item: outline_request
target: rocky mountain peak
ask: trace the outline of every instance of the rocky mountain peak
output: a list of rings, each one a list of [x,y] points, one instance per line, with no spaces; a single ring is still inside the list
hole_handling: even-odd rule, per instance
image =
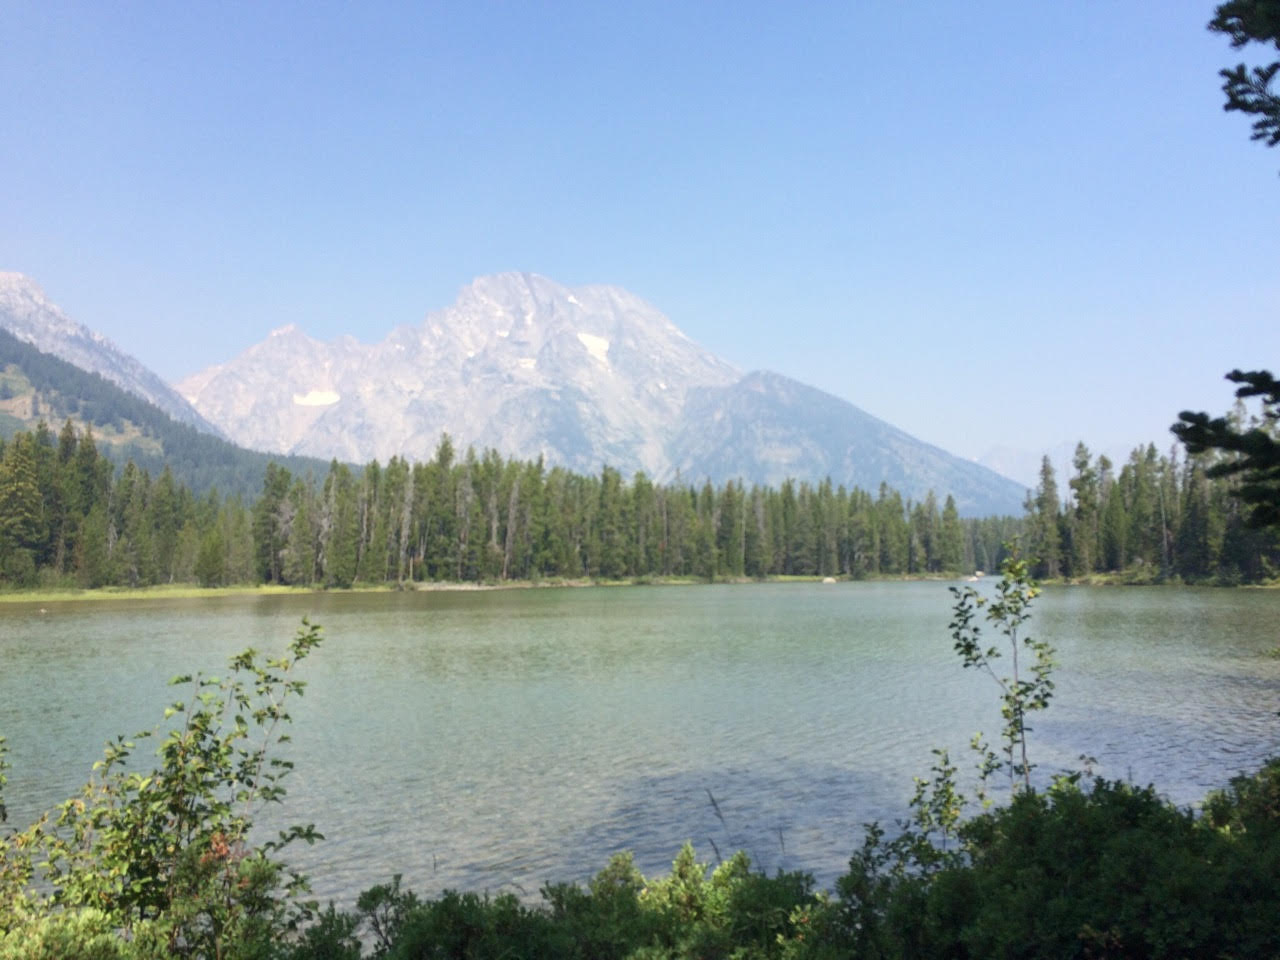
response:
[[[210,421],[240,444],[271,453],[297,453],[357,462],[401,456],[429,460],[445,431],[460,449],[469,445],[585,472],[598,472],[603,464],[665,480],[675,476],[774,482],[785,476],[860,485],[873,490],[884,479],[915,497],[932,488],[953,493],[969,514],[1018,509],[1024,490],[992,473],[927,446],[837,398],[776,374],[756,371],[745,376],[694,342],[652,304],[620,287],[605,285],[569,287],[533,273],[512,272],[477,278],[462,288],[453,304],[427,313],[421,323],[398,326],[382,341],[365,345],[349,335],[321,342],[293,323],[279,327],[231,360],[183,379],[179,396],[135,360],[61,312],[30,279],[13,272],[0,274],[0,325],[37,347],[106,377],[179,418],[207,427]]]
[[[23,340],[36,344],[37,340],[49,340],[55,336],[77,337],[105,345],[112,350],[118,350],[107,338],[73,321],[46,297],[45,293],[38,283],[21,273],[9,271],[0,271],[0,324]]]
[[[220,431],[199,414],[190,403],[134,358],[127,354],[105,337],[73,320],[47,298],[41,287],[22,273],[0,270],[0,326],[22,341],[84,369],[97,374],[158,407],[175,420],[189,424],[203,431],[220,435]]]
[[[4,302],[6,306],[13,305],[25,300],[34,305],[46,303],[44,293],[37,283],[21,273],[13,271],[0,271],[0,301]]]
[[[201,411],[249,445],[274,452],[307,451],[359,460],[400,455],[428,458],[445,430],[459,443],[494,447],[509,455],[538,456],[579,469],[595,470],[603,460],[627,469],[662,470],[664,439],[690,388],[732,384],[738,372],[686,338],[655,308],[625,291],[603,286],[570,288],[533,273],[510,272],[475,279],[462,288],[453,304],[427,314],[419,327],[399,326],[383,341],[366,346],[348,338],[325,344],[285,327],[227,363],[184,379],[179,386]]]

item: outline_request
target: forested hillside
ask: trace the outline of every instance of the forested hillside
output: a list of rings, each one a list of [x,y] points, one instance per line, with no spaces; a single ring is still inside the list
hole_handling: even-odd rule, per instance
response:
[[[56,437],[47,427],[19,432],[0,450],[0,576],[8,585],[89,586],[197,582],[204,585],[268,583],[337,587],[359,584],[599,578],[825,576],[860,578],[887,575],[957,574],[998,568],[1007,542],[1019,537],[1046,577],[1122,572],[1137,580],[1255,581],[1273,576],[1280,556],[1276,534],[1247,529],[1228,479],[1207,478],[1208,456],[1179,461],[1148,448],[1136,451],[1118,473],[1106,457],[1094,461],[1081,445],[1065,502],[1048,467],[1024,518],[961,519],[951,497],[912,502],[884,485],[876,492],[786,481],[780,486],[655,484],[641,472],[629,479],[610,467],[590,476],[488,453],[458,455],[446,436],[429,463],[372,462],[360,470],[333,462],[321,478],[270,463],[256,499],[193,493],[168,466],[155,473],[130,462],[117,476],[90,434],[67,423]]]
[[[326,462],[302,457],[280,457],[247,450],[173,420],[158,408],[125,391],[105,379],[37,349],[0,328],[0,437],[10,437],[20,429],[34,429],[40,421],[58,423],[69,418],[81,429],[92,427],[99,452],[120,467],[130,461],[156,475],[167,467],[177,481],[199,494],[214,489],[251,498],[260,488],[269,462],[275,460],[295,472],[313,471],[319,477],[327,467]]]

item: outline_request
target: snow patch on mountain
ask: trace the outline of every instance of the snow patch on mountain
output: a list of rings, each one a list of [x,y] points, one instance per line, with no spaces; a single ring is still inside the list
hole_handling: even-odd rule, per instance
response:
[[[335,404],[341,399],[339,394],[330,390],[317,390],[313,389],[304,394],[293,394],[293,404],[301,406],[322,407]]]
[[[578,331],[577,338],[594,358],[608,367],[608,352],[610,344],[609,339]]]

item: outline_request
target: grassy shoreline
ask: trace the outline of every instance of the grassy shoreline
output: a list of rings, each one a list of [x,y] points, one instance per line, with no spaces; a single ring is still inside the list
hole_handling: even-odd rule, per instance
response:
[[[103,602],[119,600],[180,599],[204,599],[243,596],[293,596],[368,593],[429,592],[456,592],[527,589],[650,586],[692,586],[710,582],[696,577],[657,577],[597,580],[587,578],[558,578],[480,583],[475,582],[431,581],[410,583],[359,584],[348,588],[305,587],[270,584],[203,587],[193,583],[175,583],[133,588],[123,587],[84,588],[68,587],[45,587],[0,590],[0,604],[82,602]],[[1040,582],[1048,586],[1121,587],[1126,586],[1224,586],[1212,584],[1186,584],[1179,580],[1159,580],[1137,577],[1131,574],[1096,574],[1080,578],[1055,578]],[[780,575],[760,579],[745,577],[720,577],[711,582],[718,584],[792,583],[824,583],[826,578],[815,575]],[[932,574],[928,575],[885,575],[856,580],[845,577],[837,578],[837,582],[958,582],[968,577]],[[1255,589],[1280,589],[1280,579],[1261,583],[1230,585]]]
[[[124,587],[83,588],[71,587],[39,587],[0,590],[0,603],[21,603],[158,599],[198,599],[240,596],[293,596],[366,593],[431,592],[457,592],[524,589],[653,586],[690,586],[708,583],[703,577],[648,576],[614,580],[602,580],[587,578],[555,578],[493,582],[428,581],[409,583],[360,584],[347,588],[304,587],[273,584],[246,584],[204,588],[192,583],[165,584],[134,588]],[[824,583],[823,576],[780,575],[761,579],[742,577],[722,577],[710,582],[719,584],[788,583]],[[887,576],[872,579],[883,581],[930,580],[946,581],[958,578],[940,576]],[[853,582],[846,577],[838,582]]]
[[[1125,587],[1130,586],[1177,587],[1210,587],[1222,589],[1273,589],[1280,588],[1280,578],[1251,583],[1235,582],[1231,583],[1214,580],[1186,581],[1177,576],[1161,579],[1156,575],[1132,571],[1127,572],[1095,573],[1080,577],[1060,577],[1044,579],[1037,581],[1043,586]]]

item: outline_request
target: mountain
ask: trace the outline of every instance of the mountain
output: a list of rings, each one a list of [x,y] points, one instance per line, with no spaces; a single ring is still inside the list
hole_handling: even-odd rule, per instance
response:
[[[326,462],[297,457],[281,457],[243,449],[185,423],[176,422],[167,413],[95,373],[91,373],[34,347],[0,328],[0,437],[10,437],[18,430],[34,430],[42,420],[56,433],[67,418],[82,431],[91,427],[98,450],[119,465],[130,459],[154,476],[169,465],[176,479],[198,495],[216,487],[222,494],[238,494],[251,500],[260,494],[268,462],[275,460],[298,476],[322,477],[329,467]]]
[[[692,390],[680,426],[669,447],[673,469],[686,476],[741,477],[751,482],[777,486],[788,478],[824,478],[876,492],[882,482],[917,501],[933,490],[940,498],[951,493],[962,515],[1019,513],[1025,488],[977,463],[963,460],[919,440],[835,396],[777,374],[757,370],[727,388]]]
[[[690,340],[656,308],[623,289],[609,286],[566,287],[534,274],[510,273],[476,279],[445,309],[430,313],[420,325],[398,327],[379,343],[365,345],[349,337],[321,343],[289,325],[230,361],[186,378],[176,386],[197,410],[238,442],[259,450],[352,460],[431,457],[443,431],[459,443],[594,473],[607,463],[627,474],[641,469],[655,478],[776,483],[787,477],[815,481],[825,478],[875,491],[883,480],[911,498],[952,493],[964,514],[1021,513],[1025,488],[977,464],[951,456],[828,394],[772,373],[742,374]]]
[[[259,449],[361,461],[400,454],[416,460],[431,457],[443,431],[462,443],[525,458],[538,457],[582,472],[597,472],[604,462],[624,470],[661,474],[667,465],[666,444],[690,388],[727,386],[738,379],[738,372],[692,342],[653,306],[617,287],[593,286],[569,289],[537,275],[511,273],[478,279],[462,291],[454,306],[429,314],[420,326],[400,326],[379,344],[364,345],[347,336],[328,344],[316,341],[290,325],[229,362],[180,381],[177,388],[201,413],[241,443]]]
[[[175,420],[216,435],[222,434],[172,388],[133,357],[123,352],[108,339],[66,316],[56,305],[50,302],[37,284],[20,273],[0,271],[0,328],[43,352],[60,358],[84,370],[95,373],[158,408]]]

